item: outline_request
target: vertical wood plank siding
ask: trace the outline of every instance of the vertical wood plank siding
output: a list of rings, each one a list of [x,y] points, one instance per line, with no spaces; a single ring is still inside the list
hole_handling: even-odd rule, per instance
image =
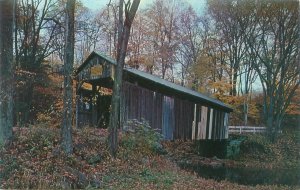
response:
[[[204,106],[201,106],[201,113],[200,128],[200,137],[197,139],[206,139],[207,127],[208,110],[208,108]]]
[[[201,140],[208,139],[215,140],[228,138],[228,132],[227,128],[228,124],[228,114],[222,110],[206,106],[176,97],[170,97],[139,86],[125,81],[123,84],[123,95],[122,93],[123,100],[121,108],[121,117],[124,122],[130,119],[144,120],[148,121],[151,127],[163,134],[166,139],[170,140],[174,139],[189,140]],[[82,94],[79,94],[77,98],[77,117],[76,121],[78,126],[89,125],[95,125],[99,118],[95,118],[96,112],[94,107],[92,107],[92,97],[89,97],[90,108],[87,110]],[[96,106],[101,106],[99,101]]]
[[[162,127],[163,125],[162,133],[165,138],[165,139],[170,140],[174,139],[173,138],[174,130],[174,119],[175,121],[174,114],[174,99],[167,96],[164,96],[163,102],[163,109],[162,116],[163,114]]]
[[[208,109],[210,110],[210,116],[208,121],[209,125],[209,134],[208,139],[212,139],[212,128],[213,114],[213,109],[212,108]]]
[[[228,119],[229,115],[228,113],[225,113],[224,119],[225,133],[225,137],[227,140],[228,136],[228,121],[229,117]]]
[[[124,105],[124,109],[123,109],[125,113],[123,113],[124,117],[124,121],[131,119],[143,120],[141,119],[143,119],[149,122],[150,126],[155,129],[158,129],[161,133],[162,127],[162,115],[163,117],[162,110],[163,96],[159,93],[154,93],[154,92],[127,82],[124,82],[123,88]]]
[[[175,123],[174,138],[177,139],[188,140],[192,139],[192,129],[194,118],[194,103],[190,102],[191,101],[184,100],[177,98],[175,98],[174,106],[175,116]]]
[[[165,135],[166,139],[177,139],[188,140],[192,139],[192,127],[194,119],[194,103],[189,101],[171,97],[165,96],[160,93],[151,91],[128,82],[124,82],[123,88],[124,98],[125,96],[124,105],[124,120],[133,119],[144,120],[148,121],[151,127],[158,130]]]

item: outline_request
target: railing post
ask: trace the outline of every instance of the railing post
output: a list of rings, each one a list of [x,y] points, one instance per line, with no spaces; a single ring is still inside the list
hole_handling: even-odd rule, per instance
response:
[[[240,125],[240,135],[242,132],[242,127]]]

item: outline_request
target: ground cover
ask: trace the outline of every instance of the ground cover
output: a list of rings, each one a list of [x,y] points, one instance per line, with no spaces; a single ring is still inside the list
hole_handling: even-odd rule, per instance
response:
[[[155,141],[157,137],[151,132],[149,133],[151,137],[145,139],[145,132],[131,134],[127,132],[120,134],[119,152],[116,160],[109,156],[107,145],[107,130],[86,128],[78,130],[73,130],[74,153],[69,156],[65,155],[60,151],[59,144],[60,139],[59,130],[55,128],[47,128],[38,126],[32,126],[28,128],[14,128],[15,139],[6,147],[2,147],[0,157],[0,188],[36,188],[40,189],[73,188],[112,189],[289,189],[292,187],[284,186],[245,186],[236,184],[226,181],[216,181],[199,177],[195,173],[184,170],[178,167],[171,157],[174,156],[175,152],[163,152]],[[179,144],[168,142],[165,147],[177,146]],[[187,147],[180,145],[177,150],[187,149]],[[142,136],[146,141],[142,141]]]

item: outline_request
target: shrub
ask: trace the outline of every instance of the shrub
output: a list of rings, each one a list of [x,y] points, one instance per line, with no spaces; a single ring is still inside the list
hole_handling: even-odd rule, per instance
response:
[[[127,157],[128,155],[127,154],[135,154],[146,155],[161,154],[165,153],[165,151],[160,143],[162,139],[163,139],[161,134],[157,132],[150,127],[148,122],[144,120],[140,121],[136,120],[129,120],[124,127],[124,132],[121,138],[120,144],[123,149],[125,150]]]
[[[271,150],[269,150],[270,142],[266,137],[262,135],[255,134],[253,135],[248,135],[246,139],[246,140],[241,143],[241,147],[240,147],[242,152],[245,153],[259,154],[260,153],[267,153]]]
[[[254,160],[265,161],[269,160],[269,161],[273,160],[273,158],[274,154],[272,149],[271,148],[271,143],[268,138],[267,138],[262,134],[249,134],[245,135],[231,135],[228,142],[227,149],[227,158],[242,161],[242,160],[247,162],[252,159]]]

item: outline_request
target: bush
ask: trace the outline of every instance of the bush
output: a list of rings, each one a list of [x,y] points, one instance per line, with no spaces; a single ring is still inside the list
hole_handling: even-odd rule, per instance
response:
[[[256,134],[254,135],[248,135],[245,141],[242,142],[240,148],[243,154],[244,153],[251,153],[253,154],[266,153],[270,152],[269,148],[270,144],[270,141],[265,136]]]
[[[137,120],[129,120],[124,127],[124,132],[121,138],[120,144],[122,149],[124,149],[126,153],[126,155],[130,154],[149,155],[157,154],[161,154],[165,153],[165,151],[160,143],[163,138],[161,134],[155,131],[150,127],[148,122],[143,120],[141,122]]]

